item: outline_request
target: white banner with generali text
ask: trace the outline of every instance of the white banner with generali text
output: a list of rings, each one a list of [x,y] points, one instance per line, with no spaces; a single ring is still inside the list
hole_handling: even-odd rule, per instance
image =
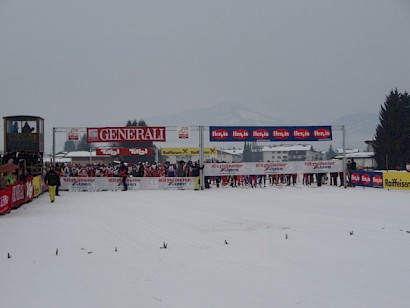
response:
[[[216,176],[239,175],[252,175],[275,174],[313,173],[343,172],[343,160],[331,161],[303,161],[281,162],[261,162],[253,163],[255,162],[231,163],[206,163],[205,165],[204,172],[205,176]]]

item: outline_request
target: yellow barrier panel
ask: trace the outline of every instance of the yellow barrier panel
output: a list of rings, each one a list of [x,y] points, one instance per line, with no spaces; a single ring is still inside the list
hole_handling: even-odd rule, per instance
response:
[[[162,148],[161,150],[161,154],[165,156],[172,156],[181,155],[179,156],[186,155],[197,155],[201,154],[199,148]],[[204,150],[204,154],[207,155],[217,155],[217,148],[205,148]]]
[[[34,197],[35,197],[39,196],[42,192],[42,185],[41,176],[35,176],[33,179],[34,193]]]
[[[404,190],[410,190],[410,173],[408,172],[383,172],[383,188],[387,189]]]

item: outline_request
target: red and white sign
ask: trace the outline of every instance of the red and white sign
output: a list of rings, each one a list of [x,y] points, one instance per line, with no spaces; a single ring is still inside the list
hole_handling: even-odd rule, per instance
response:
[[[223,140],[229,137],[229,132],[227,130],[221,129],[217,129],[211,132],[212,139],[213,138],[219,140]]]
[[[126,180],[127,182],[128,190],[186,190],[193,190],[195,186],[195,177],[174,177],[170,178],[166,177],[130,177]],[[120,190],[123,188],[122,179],[119,177],[90,177],[86,178],[78,177],[61,177],[61,190],[78,191],[105,191],[103,190],[114,191]]]
[[[257,129],[252,131],[252,135],[255,139],[262,140],[269,138],[269,131],[265,129]]]
[[[290,137],[290,133],[289,130],[280,128],[278,129],[273,130],[272,135],[275,138],[281,140],[288,139]]]
[[[293,136],[294,138],[303,140],[304,139],[308,139],[310,136],[310,131],[307,129],[303,128],[299,128],[295,130],[294,129]]]
[[[261,162],[221,163],[205,163],[204,172],[205,176],[243,175],[252,175],[281,174],[304,173],[318,173],[341,172],[343,171],[343,163],[340,159],[336,161],[302,161],[280,162],[275,163],[273,162]]]
[[[134,142],[147,141],[166,142],[166,127],[104,127],[102,128],[87,128],[87,143],[108,142]]]
[[[382,186],[383,184],[382,176],[378,175],[373,175],[372,180],[374,186]]]
[[[362,175],[361,180],[363,184],[368,185],[371,183],[371,178],[369,174],[366,173]]]
[[[361,178],[361,176],[357,173],[352,173],[351,176],[351,180],[354,184],[358,184],[360,182]]]
[[[177,129],[177,133],[178,139],[183,140],[189,139],[190,137],[190,127],[178,127]]]
[[[314,137],[320,140],[321,139],[329,139],[331,136],[332,135],[330,130],[325,128],[321,128],[314,130],[313,135],[314,133]]]
[[[78,141],[79,139],[79,129],[77,128],[71,128],[68,132],[67,139],[70,141]]]
[[[12,191],[11,187],[6,187],[8,188],[1,189],[0,192],[0,214],[4,214],[8,213],[11,209],[12,205],[12,199],[11,197]]]
[[[249,132],[247,130],[243,129],[235,129],[237,130],[233,130],[232,135],[233,138],[237,140],[243,140],[248,138],[249,136]]]
[[[96,151],[96,155],[99,156],[149,156],[153,153],[151,148],[97,148]]]

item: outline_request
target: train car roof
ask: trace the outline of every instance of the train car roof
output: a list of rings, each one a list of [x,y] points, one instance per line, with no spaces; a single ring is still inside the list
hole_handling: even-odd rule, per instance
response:
[[[26,115],[17,115],[13,116],[6,116],[2,118],[4,119],[8,119],[23,120],[27,120],[40,119],[44,120],[44,118],[38,116]]]

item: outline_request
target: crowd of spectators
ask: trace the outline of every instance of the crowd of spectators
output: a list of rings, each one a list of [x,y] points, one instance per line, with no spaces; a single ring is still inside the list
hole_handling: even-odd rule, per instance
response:
[[[132,177],[195,177],[199,176],[199,166],[198,162],[187,161],[179,161],[176,163],[171,163],[167,161],[162,163],[150,162],[133,164],[129,163],[125,163],[127,170],[127,176]],[[253,188],[257,187],[278,186],[296,186],[298,181],[298,174],[283,174],[279,175],[252,175],[222,176],[206,177],[204,186],[225,187],[223,186],[240,187],[249,187]],[[123,164],[95,164],[91,163],[85,164],[79,164],[67,163],[65,164],[56,164],[56,168],[62,177],[119,177],[123,176],[123,171],[121,171]],[[324,174],[300,174],[300,181],[303,185],[324,184],[337,185],[337,179],[331,178]]]
[[[189,162],[180,161],[176,163],[172,163],[168,162],[158,163],[154,162],[149,164],[149,162],[133,164],[129,163],[125,163],[127,170],[127,175],[134,177],[186,177],[195,176],[198,166],[198,162],[187,161]],[[68,177],[117,177],[121,176],[121,164],[95,164],[91,163],[87,164],[72,164],[74,163],[60,164],[56,163],[56,167],[61,171],[61,176]]]

